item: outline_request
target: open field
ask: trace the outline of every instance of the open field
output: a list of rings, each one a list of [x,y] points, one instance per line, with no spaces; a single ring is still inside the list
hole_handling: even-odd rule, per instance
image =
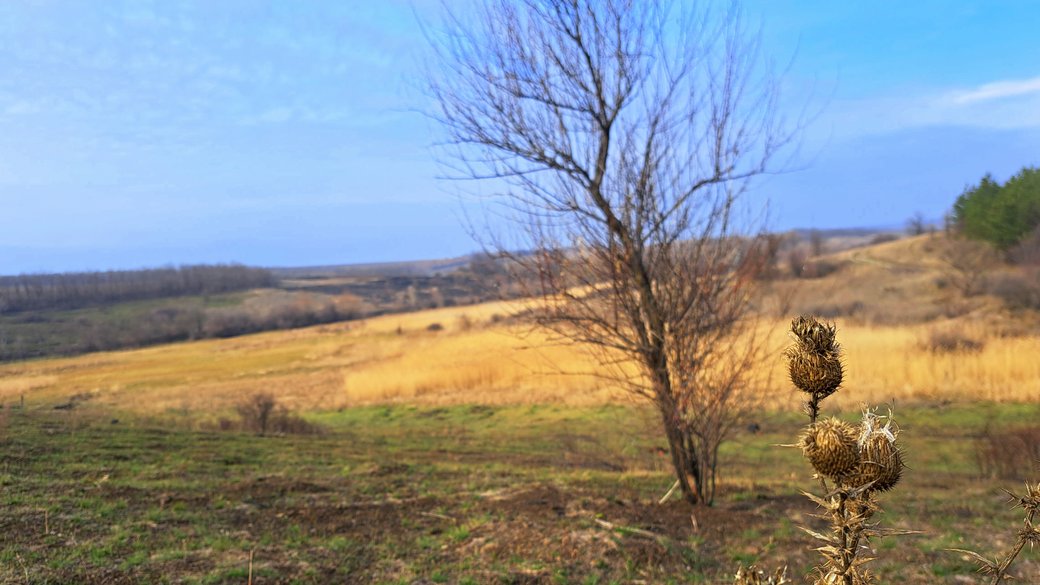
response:
[[[113,422],[107,410],[88,404],[69,411],[27,409],[10,412],[2,448],[0,581],[7,583],[246,583],[252,562],[253,583],[729,583],[738,563],[789,564],[796,581],[812,567],[812,545],[797,525],[819,526],[813,504],[797,492],[816,488],[807,465],[794,449],[775,446],[792,440],[803,418],[791,413],[761,415],[759,434],[745,434],[726,444],[720,498],[715,507],[698,511],[696,529],[684,502],[656,503],[672,481],[652,413],[633,407],[512,406],[375,406],[312,415],[330,430],[324,437],[261,437],[231,432],[203,432],[132,417]],[[1037,421],[1039,406],[979,404],[968,407],[902,409],[899,414],[911,468],[898,488],[884,497],[886,526],[923,531],[920,535],[878,541],[876,570],[885,584],[983,583],[968,561],[944,548],[978,548],[989,555],[1011,543],[1018,514],[1009,509],[999,487],[1019,487],[1013,482],[980,478],[975,462],[973,438],[992,419],[1014,425]],[[1039,582],[1040,558],[1027,550],[1018,568],[1023,583]]]
[[[583,406],[628,401],[608,382],[589,374],[597,369],[583,348],[553,343],[545,332],[529,330],[506,318],[521,306],[516,302],[489,302],[232,338],[0,365],[0,402],[56,403],[74,396],[113,408],[148,414],[195,416],[226,412],[246,394],[269,391],[293,409],[330,410],[359,405],[400,402],[431,404],[504,404],[557,403]],[[841,268],[827,278],[776,281],[761,308],[766,315],[760,327],[767,351],[755,391],[767,408],[794,409],[798,398],[787,381],[780,354],[789,341],[785,332],[792,311],[819,309],[820,303],[865,306],[859,313],[837,318],[840,339],[848,355],[845,391],[833,398],[844,408],[858,408],[860,403],[971,402],[1040,402],[1040,337],[1034,336],[1034,315],[1007,313],[994,298],[982,295],[960,300],[934,282],[942,276],[936,254],[942,240],[922,237],[840,252],[826,258]],[[947,309],[957,303],[955,316],[919,320],[920,313]],[[797,299],[800,304],[785,309],[769,304],[782,296]],[[943,338],[965,345],[944,347]]]
[[[759,426],[724,442],[718,504],[695,514],[682,502],[656,503],[673,480],[655,413],[594,375],[595,365],[580,347],[560,344],[507,318],[519,305],[501,302],[376,317],[319,327],[0,365],[2,489],[0,583],[245,583],[252,567],[254,583],[728,583],[738,563],[789,564],[797,583],[814,562],[812,545],[797,525],[818,526],[813,504],[798,493],[815,487],[808,464],[789,447],[804,420],[780,359],[788,317],[761,320],[768,353],[754,391],[763,401],[751,420]],[[886,526],[923,531],[921,535],[877,542],[881,582],[981,584],[969,561],[946,548],[975,548],[992,555],[1012,542],[1016,517],[999,488],[1018,488],[1019,480],[984,477],[978,456],[979,440],[1002,428],[1038,427],[1040,411],[1040,338],[1029,334],[1030,318],[1004,313],[985,295],[969,299],[952,316],[922,320],[912,316],[947,302],[923,253],[910,268],[899,258],[928,241],[920,239],[834,254],[845,289],[836,278],[778,282],[779,293],[796,293],[802,303],[874,303],[861,313],[837,320],[848,363],[844,389],[825,403],[825,414],[855,415],[863,403],[893,405],[910,467],[898,489],[884,496]],[[262,391],[328,430],[323,435],[262,437],[217,429],[243,399]],[[1029,551],[1019,566],[1023,582],[1040,582],[1040,561]],[[907,298],[920,300],[898,319],[876,318],[907,304]],[[1020,470],[1020,479],[1040,477],[1040,466]]]
[[[578,347],[549,344],[546,334],[524,330],[497,318],[509,311],[501,302],[468,307],[434,310],[303,329],[58,359],[37,360],[0,366],[0,402],[54,403],[76,396],[113,408],[151,415],[226,411],[244,395],[261,391],[273,393],[294,409],[329,410],[351,406],[402,401],[427,404],[475,404],[556,403],[587,405],[627,401],[614,387],[588,374],[594,365]],[[963,402],[967,401],[1040,402],[1040,337],[995,335],[987,323],[957,322],[901,326],[845,325],[840,322],[839,336],[848,354],[846,390],[834,398],[845,408],[857,408],[860,403]],[[770,358],[764,362],[766,384],[759,390],[772,408],[793,409],[798,399],[784,375],[780,351],[788,342],[781,321],[769,333]],[[927,344],[932,334],[947,327],[982,344],[972,351],[932,351]],[[435,323],[443,329],[428,330]]]

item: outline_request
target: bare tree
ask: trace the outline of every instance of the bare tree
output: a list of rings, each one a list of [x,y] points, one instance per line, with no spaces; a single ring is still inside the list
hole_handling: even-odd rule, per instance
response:
[[[952,285],[965,297],[971,297],[982,293],[990,273],[993,269],[1001,264],[1001,257],[989,243],[966,239],[957,233],[945,239],[939,252],[943,275],[947,281]]]
[[[916,212],[907,220],[906,229],[907,233],[912,236],[918,236],[927,232],[930,226],[924,216],[921,212]]]
[[[809,231],[809,243],[812,257],[818,257],[824,254],[826,241],[823,233],[819,230],[814,229]]]
[[[429,76],[430,90],[439,107],[436,116],[448,133],[448,163],[461,179],[489,179],[501,212],[520,229],[493,232],[489,247],[511,260],[528,279],[536,306],[527,313],[562,339],[595,351],[603,374],[636,395],[647,397],[659,410],[682,494],[692,504],[713,502],[719,447],[748,403],[748,378],[758,349],[748,311],[751,288],[762,257],[757,238],[740,237],[743,220],[736,203],[750,179],[770,169],[771,160],[790,139],[777,116],[777,86],[761,65],[756,43],[745,33],[737,6],[695,8],[664,1],[608,0],[490,0],[467,12],[449,13],[445,33],[431,36],[438,59]]]

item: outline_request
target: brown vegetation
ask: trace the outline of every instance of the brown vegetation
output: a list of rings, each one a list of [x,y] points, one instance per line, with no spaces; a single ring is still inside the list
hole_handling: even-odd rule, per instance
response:
[[[324,431],[320,426],[310,422],[291,412],[283,405],[279,404],[277,398],[269,393],[257,393],[237,403],[235,409],[239,416],[238,425],[228,419],[220,419],[218,425],[221,430],[242,430],[255,433],[260,436],[264,436],[268,434],[303,434],[307,435],[320,434]]]
[[[989,428],[977,439],[976,454],[978,465],[982,474],[991,478],[1026,480],[1040,474],[1040,426],[1026,426],[1017,428],[1001,429]]]

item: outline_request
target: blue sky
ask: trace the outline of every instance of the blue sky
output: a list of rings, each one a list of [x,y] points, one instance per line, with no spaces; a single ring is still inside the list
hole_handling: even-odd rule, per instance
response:
[[[434,18],[437,2],[89,1],[0,2],[0,273],[120,268],[203,262],[240,262],[256,265],[304,265],[413,259],[459,255],[476,249],[462,225],[453,185],[440,181],[430,146],[437,134],[420,112],[426,105],[415,81],[426,50],[419,23]],[[1034,40],[1039,7],[1033,2],[857,2],[757,0],[746,5],[749,18],[761,26],[763,50],[784,68],[785,104],[814,111],[792,171],[757,182],[752,198],[769,201],[773,228],[897,225],[917,211],[938,219],[965,185],[992,171],[1001,180],[1026,165],[1040,164],[1040,44]]]

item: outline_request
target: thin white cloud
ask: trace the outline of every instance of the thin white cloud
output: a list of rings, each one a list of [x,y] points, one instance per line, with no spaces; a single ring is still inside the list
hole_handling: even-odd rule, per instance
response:
[[[891,91],[883,94],[857,99],[836,100],[827,105],[811,132],[812,137],[826,141],[830,140],[882,134],[929,126],[956,126],[995,130],[1019,130],[1040,128],[1040,77],[1015,80],[1002,80],[984,84],[971,88],[936,88],[912,92]]]
[[[1028,79],[1014,80],[1005,80],[984,84],[970,90],[952,92],[949,97],[953,103],[964,105],[1012,97],[1022,96],[1036,93],[1040,93],[1040,76]]]

